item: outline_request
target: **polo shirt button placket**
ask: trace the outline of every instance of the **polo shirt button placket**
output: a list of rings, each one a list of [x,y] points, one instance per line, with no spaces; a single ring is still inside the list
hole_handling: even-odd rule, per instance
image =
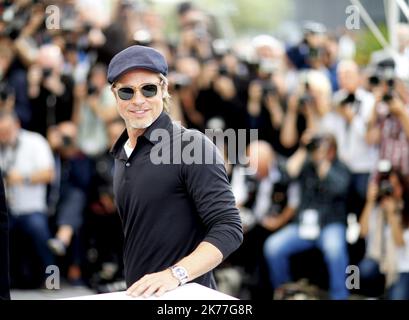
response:
[[[131,165],[128,161],[125,165],[126,167],[130,167]]]

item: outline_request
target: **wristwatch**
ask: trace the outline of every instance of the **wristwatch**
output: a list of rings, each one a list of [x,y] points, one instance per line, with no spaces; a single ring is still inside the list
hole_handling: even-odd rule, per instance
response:
[[[170,267],[172,274],[175,278],[179,280],[179,285],[183,285],[188,282],[188,273],[186,269],[184,267],[175,265],[175,266]]]

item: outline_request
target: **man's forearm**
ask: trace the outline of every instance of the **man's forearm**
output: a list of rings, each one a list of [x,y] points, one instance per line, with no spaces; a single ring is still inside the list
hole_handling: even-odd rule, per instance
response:
[[[398,117],[404,131],[408,139],[409,137],[409,116],[407,112],[401,112]]]
[[[295,112],[288,111],[286,115],[284,117],[284,122],[280,132],[280,141],[283,146],[287,148],[290,148],[294,146],[297,142],[297,131],[296,127],[297,115]]]
[[[189,276],[188,281],[193,280],[210,271],[220,264],[223,260],[223,256],[220,250],[216,247],[210,243],[203,241],[198,246],[193,252],[178,262],[177,265],[184,267],[187,271]]]
[[[54,178],[54,170],[52,169],[44,169],[46,170],[41,170],[33,173],[33,174],[28,177],[30,181],[30,183],[35,184],[47,184],[52,182]]]
[[[306,159],[307,155],[307,152],[305,148],[301,147],[296,151],[296,152],[287,162],[287,171],[290,177],[294,178],[298,176]]]
[[[183,267],[187,270],[188,276],[188,282],[210,271],[222,262],[223,256],[220,250],[208,242],[202,241],[193,252],[176,263],[176,265]],[[155,273],[145,275],[128,288],[127,293],[129,295],[136,296],[143,295],[144,297],[148,297],[153,294],[160,296],[164,294],[167,291],[177,288],[179,284],[179,280],[175,278],[169,268]]]

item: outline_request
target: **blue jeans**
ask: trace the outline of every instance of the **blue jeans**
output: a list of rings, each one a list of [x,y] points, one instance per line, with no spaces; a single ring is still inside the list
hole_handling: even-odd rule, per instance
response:
[[[34,213],[19,215],[10,215],[10,230],[16,229],[20,229],[24,234],[28,235],[32,242],[32,245],[36,251],[41,261],[43,268],[45,274],[46,267],[54,264],[54,258],[50,250],[47,245],[47,240],[49,240],[51,236],[48,224],[48,218],[46,214],[41,212],[32,212]]]
[[[86,205],[87,198],[85,193],[79,188],[74,187],[70,186],[65,186],[63,190],[57,210],[57,226],[68,225],[72,227],[76,233],[83,224],[83,211]]]
[[[387,296],[389,300],[409,300],[409,273],[405,272],[407,273],[399,273],[398,278],[388,291]]]
[[[387,291],[386,294],[386,298],[390,300],[409,300],[409,273],[399,273],[397,279]],[[379,264],[374,260],[369,258],[365,258],[358,264],[361,279],[367,282],[373,281],[381,275],[379,268]]]
[[[291,281],[290,268],[289,264],[291,255],[317,247],[322,251],[328,270],[329,275],[330,295],[332,299],[345,299],[350,295],[345,283],[346,275],[346,270],[349,260],[345,235],[346,229],[345,225],[341,223],[333,223],[322,228],[319,237],[315,240],[307,240],[299,237],[298,228],[298,224],[290,224],[268,238],[264,245],[264,253],[269,269],[270,277],[273,288],[277,288],[282,285]]]

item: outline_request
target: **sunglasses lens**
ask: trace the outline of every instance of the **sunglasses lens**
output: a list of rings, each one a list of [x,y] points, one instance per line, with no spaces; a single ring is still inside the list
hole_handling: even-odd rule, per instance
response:
[[[118,95],[120,99],[125,100],[131,100],[134,94],[134,89],[129,87],[124,87],[119,89],[118,90]]]
[[[152,97],[156,95],[157,93],[157,86],[153,84],[150,84],[143,86],[141,89],[142,94],[146,97]]]

